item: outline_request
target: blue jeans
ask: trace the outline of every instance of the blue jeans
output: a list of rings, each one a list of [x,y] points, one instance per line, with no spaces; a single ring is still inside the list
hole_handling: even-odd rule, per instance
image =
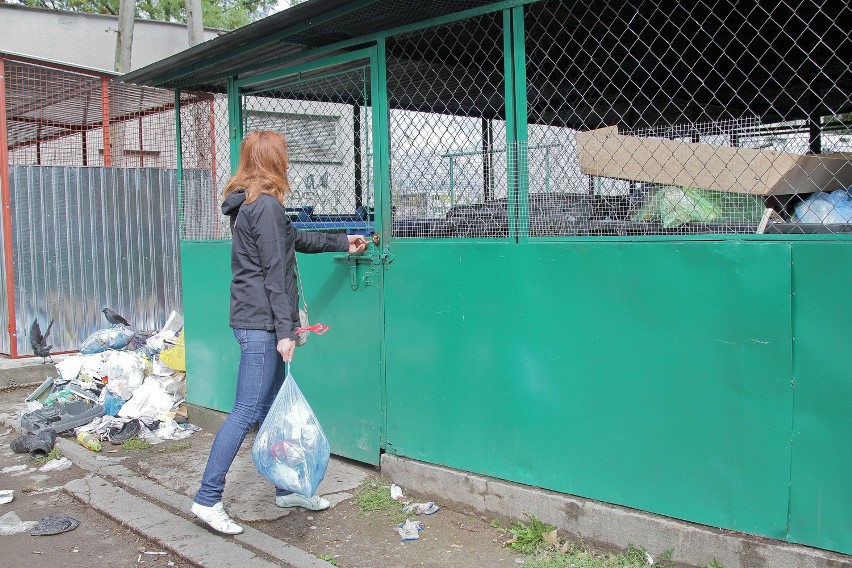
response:
[[[246,436],[255,426],[262,423],[286,377],[285,364],[276,349],[277,343],[275,333],[262,330],[234,329],[234,335],[239,343],[241,352],[236,388],[234,407],[215,437],[203,476],[201,485],[193,501],[203,506],[212,506],[222,500],[226,475]],[[289,494],[290,492],[276,487],[276,496]]]

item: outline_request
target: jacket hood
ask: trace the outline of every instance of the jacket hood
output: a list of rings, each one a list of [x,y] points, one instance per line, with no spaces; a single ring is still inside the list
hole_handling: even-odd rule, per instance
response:
[[[238,214],[240,208],[246,200],[246,193],[242,190],[238,190],[228,194],[221,206],[222,213],[227,216],[234,217]]]

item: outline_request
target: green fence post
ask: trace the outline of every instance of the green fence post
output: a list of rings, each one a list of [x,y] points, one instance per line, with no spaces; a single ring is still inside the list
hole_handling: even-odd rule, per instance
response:
[[[241,100],[239,89],[235,83],[235,77],[229,77],[227,84],[229,136],[230,150],[231,174],[235,173],[239,164],[239,158],[240,146],[243,136],[242,109]]]
[[[524,14],[524,5],[511,8],[512,42],[511,58],[513,67],[514,104],[516,142],[518,150],[517,163],[517,212],[517,237],[519,241],[527,241],[529,236],[529,217],[528,130],[527,95]]]

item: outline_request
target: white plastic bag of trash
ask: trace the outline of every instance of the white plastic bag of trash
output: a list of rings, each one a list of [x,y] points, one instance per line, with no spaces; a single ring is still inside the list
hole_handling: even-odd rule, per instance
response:
[[[13,510],[1,516],[0,519],[0,535],[11,535],[28,531],[35,527],[38,523],[38,521],[22,521]]]
[[[391,484],[390,489],[390,495],[392,499],[398,501],[404,499],[403,491],[400,487],[395,484]]]
[[[134,390],[131,396],[118,412],[118,416],[124,418],[147,418],[153,421],[157,419],[163,413],[170,411],[173,405],[173,398],[162,387],[159,382],[151,377],[147,377],[139,387]],[[112,383],[111,379],[108,385]]]
[[[106,360],[101,367],[101,373],[109,378],[106,387],[108,391],[126,400],[130,399],[134,394],[135,390],[143,384],[145,365],[145,361],[137,355],[130,352],[110,351],[106,356]]]
[[[410,504],[403,508],[403,512],[406,513],[412,512],[418,515],[424,514],[429,515],[433,514],[441,509],[433,502],[426,502],[424,503],[414,503]]]

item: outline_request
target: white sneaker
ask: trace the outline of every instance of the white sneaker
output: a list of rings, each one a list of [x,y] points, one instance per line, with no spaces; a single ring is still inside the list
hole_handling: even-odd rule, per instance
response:
[[[328,509],[331,506],[329,501],[318,495],[308,498],[299,494],[293,493],[288,495],[276,496],[276,505],[283,508],[294,507],[301,507],[310,510],[316,511]]]
[[[215,530],[224,534],[233,535],[242,533],[244,529],[240,525],[233,521],[226,512],[222,502],[219,502],[214,505],[209,507],[194,503],[191,508],[191,512],[198,518]]]

